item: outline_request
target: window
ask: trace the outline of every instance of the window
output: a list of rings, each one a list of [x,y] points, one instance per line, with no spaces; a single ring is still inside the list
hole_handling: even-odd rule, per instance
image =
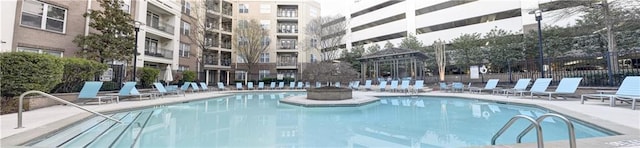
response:
[[[145,41],[145,53],[147,54],[154,53],[154,54],[159,52],[158,49],[158,40],[150,38],[146,38]]]
[[[124,3],[122,3],[120,7],[120,9],[127,13],[130,13],[130,6],[128,4]]]
[[[245,71],[235,71],[235,79],[238,80],[245,80]]]
[[[317,62],[317,59],[315,55],[314,54],[310,54],[310,60],[311,58],[310,62],[314,63]]]
[[[185,43],[180,43],[179,54],[180,57],[186,57],[188,58],[190,54],[190,45]]]
[[[186,36],[189,36],[190,32],[190,24],[188,22],[182,21],[181,26],[181,33]]]
[[[239,13],[248,13],[248,6],[244,4],[240,4],[239,7]]]
[[[245,58],[240,55],[237,55],[237,57],[236,62],[239,63],[246,63],[245,59],[243,59]]]
[[[269,29],[270,27],[270,20],[260,20],[261,27],[264,29]]]
[[[191,7],[190,2],[186,1],[188,0],[183,0],[182,3],[182,12],[190,16]]]
[[[149,11],[147,11],[146,25],[154,28],[159,28],[159,15],[157,14],[155,14]]]
[[[269,53],[261,53],[259,61],[261,63],[269,63],[270,59],[269,58]]]
[[[249,23],[247,20],[238,20],[238,28],[247,28]]]
[[[267,36],[263,36],[261,44],[263,46],[268,46],[270,43],[270,38]]]
[[[248,44],[248,39],[244,37],[237,37],[239,38],[238,41],[238,46],[247,46]]]
[[[260,7],[260,13],[271,13],[271,5],[267,4],[261,4]]]
[[[47,30],[64,33],[65,31],[65,26],[67,11],[66,9],[37,1],[33,0],[24,0],[23,3],[21,22],[21,25],[39,28],[42,29]]]
[[[308,45],[310,45],[310,47],[316,48],[318,43],[317,39],[311,39],[310,43],[312,43]]]
[[[44,54],[49,54],[58,57],[63,57],[63,52],[61,51],[49,50],[37,48],[25,47],[17,47],[17,51],[20,52],[28,52]]]
[[[179,65],[178,70],[179,71],[188,71],[189,70],[189,66],[181,65]]]
[[[259,73],[259,79],[261,80],[265,78],[268,78],[270,74],[270,71],[268,70],[260,70]]]

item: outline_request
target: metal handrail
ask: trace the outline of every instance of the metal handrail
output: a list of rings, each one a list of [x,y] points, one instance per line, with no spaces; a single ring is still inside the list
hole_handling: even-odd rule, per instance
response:
[[[569,120],[565,117],[561,115],[552,113],[548,113],[540,116],[536,119],[536,122],[541,123],[545,118],[550,117],[556,117],[561,119],[567,124],[568,128],[569,140],[570,144],[570,148],[576,148],[575,136],[574,127],[571,121]],[[521,139],[532,129],[534,125],[530,125],[518,135],[517,139],[517,143],[521,143]]]
[[[531,126],[533,126],[536,128],[537,134],[537,140],[538,148],[542,148],[544,147],[542,134],[542,130],[538,122],[532,118],[528,116],[522,115],[517,115],[513,117],[492,137],[491,144],[494,145],[498,137],[504,133],[517,119],[526,119],[532,123]]]
[[[40,91],[32,90],[30,91],[28,91],[20,95],[19,99],[18,112],[18,118],[17,125],[16,129],[20,128],[24,128],[22,125],[23,99],[27,94],[35,93],[65,104],[70,105],[83,110],[103,117],[110,120],[114,121],[118,123],[122,123],[121,121],[117,120],[102,114],[88,109],[72,103],[70,102],[51,95]]]

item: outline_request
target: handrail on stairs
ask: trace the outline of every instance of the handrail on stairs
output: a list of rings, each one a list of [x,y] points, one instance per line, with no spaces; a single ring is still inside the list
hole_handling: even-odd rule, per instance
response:
[[[536,122],[536,120],[528,116],[524,115],[517,115],[513,117],[493,136],[491,141],[491,145],[495,145],[497,138],[501,135],[514,123],[519,119],[525,119],[531,122],[531,126],[533,126],[536,128],[537,134],[537,142],[538,148],[544,148],[542,130],[538,122]]]
[[[16,129],[20,128],[24,128],[22,125],[22,121],[23,115],[22,117],[23,107],[23,98],[28,94],[35,93],[46,97],[47,98],[52,99],[59,102],[69,105],[70,105],[83,110],[103,117],[110,120],[114,121],[118,123],[122,123],[121,121],[117,120],[105,115],[88,109],[75,104],[70,102],[51,95],[43,92],[42,91],[30,90],[32,91],[28,91],[20,95],[19,99],[18,112],[18,118],[17,125]]]
[[[570,148],[576,148],[575,135],[574,127],[571,121],[565,117],[561,115],[552,113],[548,113],[540,116],[536,119],[536,122],[541,123],[545,118],[550,117],[556,117],[561,119],[568,127],[569,140],[570,144]],[[534,125],[533,124],[529,126],[524,130],[517,136],[517,143],[521,143],[521,139],[532,129]]]

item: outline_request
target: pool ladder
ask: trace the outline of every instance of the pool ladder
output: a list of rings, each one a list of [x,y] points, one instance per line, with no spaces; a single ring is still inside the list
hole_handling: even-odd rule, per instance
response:
[[[492,137],[491,144],[495,145],[497,138],[503,134],[513,123],[519,119],[525,119],[532,123],[520,133],[517,137],[517,143],[521,143],[521,139],[532,129],[535,128],[537,135],[537,142],[538,148],[544,148],[542,129],[540,124],[545,118],[550,117],[556,117],[560,119],[565,122],[568,128],[569,142],[570,148],[576,148],[575,136],[574,127],[571,121],[565,117],[561,115],[552,113],[548,113],[540,116],[534,120],[532,117],[524,115],[517,115],[511,118],[496,134]]]

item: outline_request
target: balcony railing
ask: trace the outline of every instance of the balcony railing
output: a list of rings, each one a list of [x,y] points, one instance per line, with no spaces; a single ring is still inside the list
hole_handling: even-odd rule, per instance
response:
[[[298,17],[298,13],[297,9],[279,9],[278,12],[278,17],[292,18],[296,18]]]
[[[205,40],[205,46],[208,47],[219,47],[220,44],[218,44],[220,43],[216,41],[218,40]]]
[[[233,10],[229,9],[223,9],[222,12],[222,14],[230,16],[232,16],[232,14]]]
[[[221,66],[230,66],[231,64],[231,59],[230,58],[228,59],[222,59],[221,64]]]
[[[232,48],[231,42],[225,42],[221,43],[221,48],[230,49]]]
[[[171,50],[166,49],[162,48],[157,48],[159,49],[146,49],[145,51],[145,55],[164,58],[170,59],[173,59],[173,51]]]
[[[223,26],[222,29],[222,31],[231,32],[232,32],[232,27],[230,26]]]
[[[173,35],[174,33],[174,26],[171,25],[166,23],[151,23],[147,22],[148,25],[153,28],[159,30]]]
[[[298,33],[298,29],[278,29],[278,33]]]
[[[297,46],[295,45],[287,45],[289,46],[282,45],[278,45],[278,48],[276,49],[283,50],[297,50]]]
[[[277,62],[277,66],[297,66],[297,63],[295,62]]]

